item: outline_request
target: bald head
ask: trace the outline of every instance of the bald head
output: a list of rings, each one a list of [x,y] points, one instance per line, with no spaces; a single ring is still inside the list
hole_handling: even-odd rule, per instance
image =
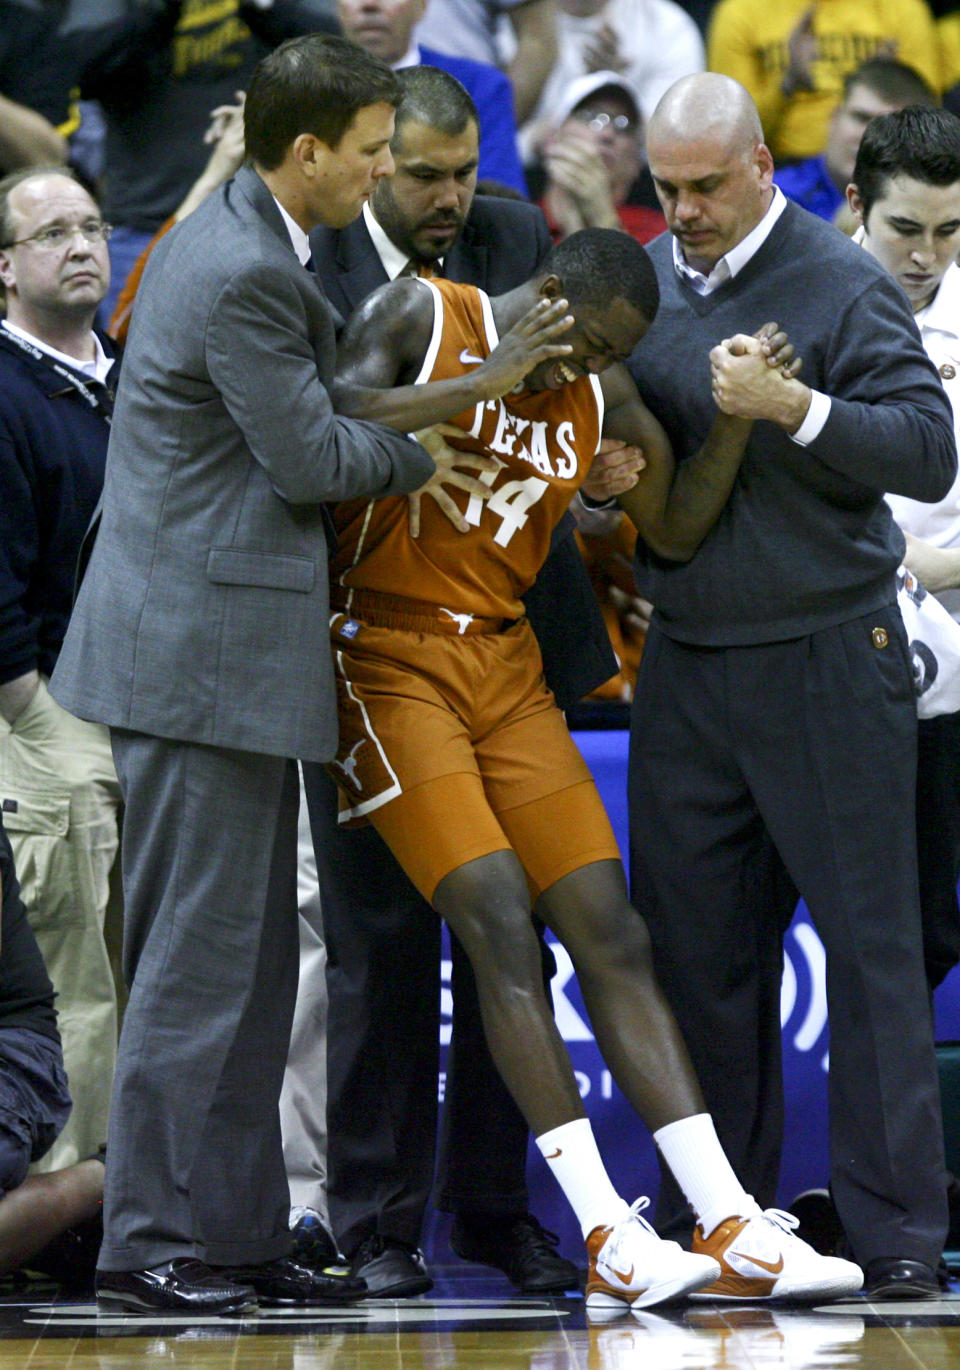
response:
[[[647,145],[649,167],[670,229],[678,239],[689,264],[700,270],[708,271],[762,220],[773,198],[773,160],[764,142],[757,109],[745,88],[730,78],[714,73],[702,73],[680,79],[664,94],[648,124]]]
[[[706,140],[747,155],[763,138],[761,122],[755,105],[747,90],[738,82],[724,75],[707,72],[684,77],[669,88],[659,102],[648,124],[648,140],[661,139],[677,144],[687,144]]]

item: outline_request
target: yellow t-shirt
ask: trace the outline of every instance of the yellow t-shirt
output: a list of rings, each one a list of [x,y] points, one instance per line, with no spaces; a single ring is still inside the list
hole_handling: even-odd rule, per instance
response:
[[[960,11],[942,17],[938,22],[937,29],[941,62],[941,85],[945,92],[960,82]]]
[[[925,0],[813,0],[817,55],[813,63],[814,90],[783,96],[780,85],[789,65],[788,38],[811,4],[811,0],[720,0],[714,10],[708,38],[708,68],[740,80],[757,102],[766,138],[775,159],[807,158],[824,150],[830,113],[842,97],[843,79],[870,57],[887,52],[916,69],[937,90],[943,88],[935,22]]]

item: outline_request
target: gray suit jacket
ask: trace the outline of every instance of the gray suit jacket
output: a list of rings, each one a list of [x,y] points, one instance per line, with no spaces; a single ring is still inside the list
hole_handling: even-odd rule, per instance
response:
[[[332,756],[336,738],[334,691],[328,634],[327,547],[328,516],[322,501],[409,491],[429,477],[433,464],[420,446],[379,426],[335,416],[326,390],[335,364],[335,314],[315,279],[299,264],[273,197],[252,168],[246,168],[158,244],[145,271],[117,398],[108,454],[101,526],[54,675],[53,694],[71,712],[112,726],[223,747],[319,760]]]

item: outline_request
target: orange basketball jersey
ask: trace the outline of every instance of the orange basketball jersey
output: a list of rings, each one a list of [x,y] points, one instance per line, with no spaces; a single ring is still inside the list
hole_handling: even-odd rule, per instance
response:
[[[408,532],[408,507],[406,497],[346,501],[333,508],[340,543],[332,562],[333,577],[344,587],[407,597],[453,612],[489,618],[516,618],[524,612],[519,598],[534,580],[549,551],[551,535],[589,469],[598,447],[603,419],[603,398],[597,376],[581,377],[557,390],[519,392],[479,405],[451,420],[464,434],[448,441],[459,450],[487,453],[500,461],[499,471],[480,477],[493,491],[486,501],[449,488],[471,527],[467,533],[459,533],[429,497],[422,502],[420,537],[412,540]],[[439,280],[421,280],[435,300],[433,334],[416,383],[455,377],[482,363],[499,341],[488,296],[478,288]],[[344,607],[350,613],[350,594]]]

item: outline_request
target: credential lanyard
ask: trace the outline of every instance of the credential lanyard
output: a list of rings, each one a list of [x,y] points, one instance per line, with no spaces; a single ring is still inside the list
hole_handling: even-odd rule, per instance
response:
[[[75,372],[26,339],[13,332],[8,328],[2,328],[2,339],[10,342],[37,361],[63,378],[105,421],[109,426],[112,418],[112,397],[104,384],[97,382],[97,389],[89,385]]]

